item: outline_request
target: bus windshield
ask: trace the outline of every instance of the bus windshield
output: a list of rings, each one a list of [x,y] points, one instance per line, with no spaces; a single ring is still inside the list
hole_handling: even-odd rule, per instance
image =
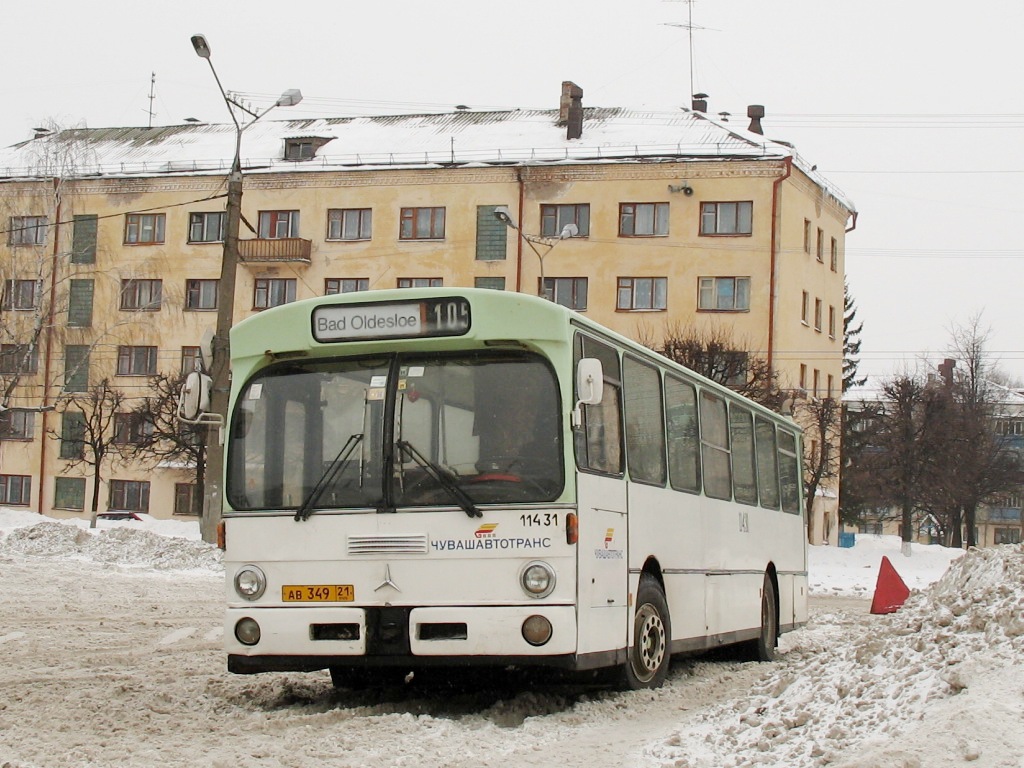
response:
[[[236,401],[228,450],[228,500],[236,511],[299,510],[297,518],[315,510],[375,508],[381,512],[445,506],[553,501],[564,487],[560,399],[555,375],[543,358],[527,353],[488,352],[445,355],[402,355],[280,363],[263,370],[248,382]]]

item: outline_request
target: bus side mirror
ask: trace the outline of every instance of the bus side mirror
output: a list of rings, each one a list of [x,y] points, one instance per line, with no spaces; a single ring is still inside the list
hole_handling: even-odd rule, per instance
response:
[[[576,377],[576,391],[578,399],[573,410],[573,426],[578,427],[582,425],[582,418],[581,405],[598,405],[603,399],[603,369],[600,360],[596,358],[582,358],[577,362]]]
[[[178,420],[191,424],[210,424],[219,425],[223,423],[222,417],[218,414],[209,413],[212,384],[212,378],[198,371],[192,371],[185,379],[178,399],[177,416]]]

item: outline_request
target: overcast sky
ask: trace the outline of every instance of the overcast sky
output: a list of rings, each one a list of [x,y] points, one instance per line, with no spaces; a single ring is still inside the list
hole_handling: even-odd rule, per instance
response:
[[[847,276],[863,322],[861,371],[882,376],[942,360],[953,328],[978,316],[1003,370],[1024,381],[1024,338],[1021,306],[1024,248],[1020,234],[1024,211],[1024,91],[1017,82],[1024,5],[1010,0],[896,0],[694,0],[521,0],[509,4],[480,0],[309,0],[293,4],[260,0],[179,0],[168,2],[50,0],[42,16],[38,3],[5,3],[0,141],[4,147],[30,137],[32,127],[48,122],[95,127],[229,120],[208,66],[191,48],[190,35],[205,33],[223,86],[265,105],[287,88],[301,88],[306,100],[279,117],[446,111],[461,103],[476,108],[555,108],[562,80],[572,80],[584,89],[583,105],[670,108],[689,105],[691,88],[709,94],[709,113],[730,112],[745,128],[747,104],[765,105],[765,135],[788,141],[851,198],[859,211],[856,229],[847,236]],[[690,32],[683,27],[693,14],[693,68],[690,72]]]

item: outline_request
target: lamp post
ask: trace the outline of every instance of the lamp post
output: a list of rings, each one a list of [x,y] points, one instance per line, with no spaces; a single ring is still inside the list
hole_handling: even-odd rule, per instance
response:
[[[515,230],[519,236],[530,248],[538,258],[540,270],[540,284],[538,295],[550,299],[545,287],[544,259],[561,240],[572,238],[578,235],[578,228],[574,223],[566,224],[556,238],[543,237],[524,233],[511,216],[507,206],[498,206],[494,212],[494,216],[508,227]],[[547,247],[543,254],[537,249],[537,244]]]
[[[297,105],[302,99],[301,91],[295,89],[286,90],[274,104],[260,112],[253,111],[229,96],[224,90],[211,59],[211,50],[205,36],[198,34],[190,38],[196,54],[207,61],[235,127],[235,150],[227,185],[226,220],[223,235],[223,253],[217,293],[217,312],[216,327],[211,346],[213,360],[203,361],[208,366],[211,379],[210,412],[220,416],[226,420],[230,388],[230,345],[229,334],[233,321],[233,307],[239,250],[238,246],[243,186],[243,177],[240,158],[242,136],[245,130],[275,107]],[[206,472],[204,513],[201,519],[201,530],[204,541],[215,542],[223,504],[222,491],[224,466],[223,421],[213,440],[207,439]],[[236,110],[243,112],[250,116],[249,122],[240,122]]]

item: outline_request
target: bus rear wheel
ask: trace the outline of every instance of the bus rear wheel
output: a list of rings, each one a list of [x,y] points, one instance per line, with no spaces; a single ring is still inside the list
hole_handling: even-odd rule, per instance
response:
[[[642,574],[637,593],[637,606],[634,618],[632,642],[628,650],[628,658],[624,668],[624,684],[630,689],[656,688],[662,685],[668,674],[670,663],[671,624],[664,591],[659,582],[649,574]]]
[[[778,602],[773,581],[770,575],[766,572],[763,583],[761,602],[761,624],[759,637],[749,643],[749,656],[756,661],[768,662],[775,660],[778,635],[778,615],[777,606]]]

